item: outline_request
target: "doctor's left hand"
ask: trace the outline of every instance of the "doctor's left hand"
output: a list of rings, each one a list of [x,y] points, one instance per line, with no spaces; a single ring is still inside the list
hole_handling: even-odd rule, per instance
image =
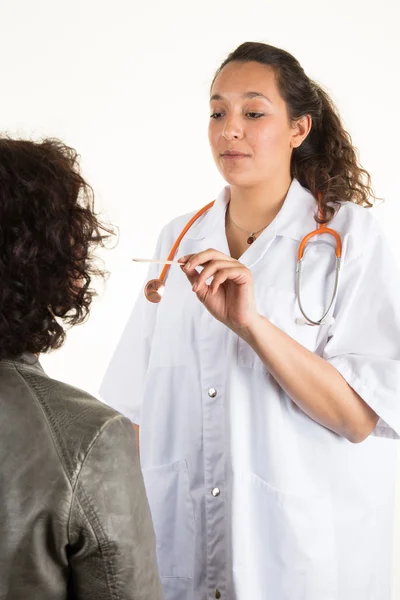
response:
[[[185,263],[182,269],[192,285],[193,290],[199,299],[213,316],[239,335],[253,323],[259,316],[256,310],[254,292],[253,280],[251,272],[248,268],[237,260],[213,249],[209,249],[194,255],[184,256],[178,260]],[[199,275],[195,268],[200,266],[204,268]],[[214,278],[209,285],[205,282],[210,278]]]

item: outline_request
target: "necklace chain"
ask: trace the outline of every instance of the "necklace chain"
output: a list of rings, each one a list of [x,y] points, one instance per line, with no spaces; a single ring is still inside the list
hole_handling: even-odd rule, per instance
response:
[[[254,232],[249,231],[242,228],[235,223],[231,217],[229,209],[228,210],[228,214],[229,218],[234,226],[241,231],[249,235],[247,242],[249,245],[253,243],[256,239],[255,236],[263,231],[268,225],[265,226],[259,230]]]

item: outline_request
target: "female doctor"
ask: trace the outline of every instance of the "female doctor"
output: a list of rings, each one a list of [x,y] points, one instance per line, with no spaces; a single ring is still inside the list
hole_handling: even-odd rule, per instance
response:
[[[390,600],[394,503],[395,445],[390,440],[400,434],[400,282],[383,236],[369,211],[371,193],[368,174],[358,165],[355,150],[327,94],[307,77],[297,60],[284,51],[259,43],[245,43],[230,54],[218,71],[211,88],[209,138],[215,163],[228,184],[215,201],[189,228],[174,256],[185,266],[170,266],[161,303],[151,303],[141,294],[102,385],[102,396],[140,427],[141,460],[156,532],[159,567],[166,600],[250,600]],[[192,214],[176,218],[163,229],[158,241],[155,258],[165,259]],[[299,243],[322,222],[337,233],[314,234],[306,245],[300,280],[296,274]],[[150,267],[149,279],[159,278],[161,268],[155,264]],[[341,255],[341,271],[335,271]]]

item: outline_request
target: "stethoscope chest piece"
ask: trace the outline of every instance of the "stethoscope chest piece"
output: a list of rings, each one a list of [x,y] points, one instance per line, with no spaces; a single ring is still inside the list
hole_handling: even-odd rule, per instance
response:
[[[146,285],[144,290],[145,298],[152,303],[158,303],[161,301],[165,288],[165,284],[159,279],[151,279]]]

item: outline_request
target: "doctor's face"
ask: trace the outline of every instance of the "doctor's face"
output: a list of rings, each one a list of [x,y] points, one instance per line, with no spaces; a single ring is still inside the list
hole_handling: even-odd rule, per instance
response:
[[[211,91],[210,108],[209,139],[214,159],[219,170],[226,181],[231,185],[248,187],[256,185],[277,177],[289,175],[292,150],[297,143],[296,130],[290,122],[286,104],[279,92],[274,72],[270,67],[254,62],[232,62],[227,64],[216,78]]]

